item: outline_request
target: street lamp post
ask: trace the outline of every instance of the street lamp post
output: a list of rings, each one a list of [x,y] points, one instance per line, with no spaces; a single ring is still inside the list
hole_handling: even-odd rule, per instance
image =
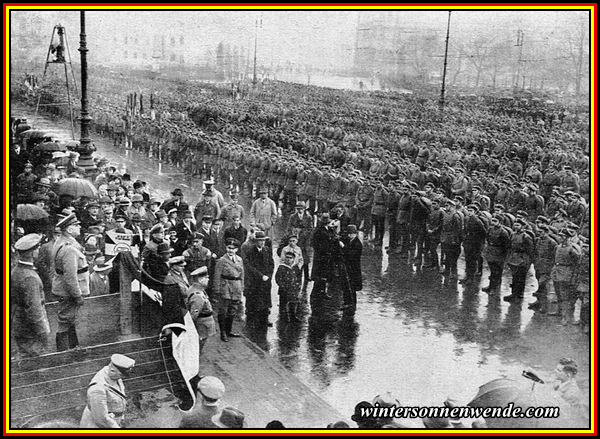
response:
[[[448,48],[450,32],[450,25],[451,11],[448,11],[448,17],[447,32],[445,46],[445,51],[443,69],[442,82],[441,93],[439,102],[440,110],[443,110],[445,102],[445,88],[446,78],[447,64]]]
[[[86,171],[92,171],[96,169],[92,156],[93,152],[96,151],[96,147],[92,144],[89,133],[91,120],[88,110],[87,89],[87,48],[85,28],[85,11],[80,11],[80,45],[79,50],[81,58],[81,136],[78,151],[80,155],[77,165]]]

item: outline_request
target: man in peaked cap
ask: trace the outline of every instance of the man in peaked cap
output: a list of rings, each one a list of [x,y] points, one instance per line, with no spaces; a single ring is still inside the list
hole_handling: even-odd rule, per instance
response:
[[[211,429],[220,427],[212,421],[212,418],[220,414],[219,401],[225,393],[225,386],[219,378],[212,376],[205,376],[200,378],[196,387],[197,400],[195,405],[192,410],[184,414],[179,426],[180,429]]]
[[[105,429],[116,428],[121,428],[121,425],[126,407],[126,396],[123,378],[127,378],[135,364],[135,360],[124,355],[120,354],[113,354],[108,365],[101,369],[92,379],[87,390],[87,404],[84,410],[80,423],[80,428],[101,428]]]
[[[190,282],[190,286],[186,292],[186,302],[187,308],[194,323],[199,339],[199,354],[202,355],[203,348],[208,337],[215,334],[215,324],[212,305],[206,292],[209,282],[209,276],[208,269],[204,264],[191,272],[189,276]]]
[[[36,234],[28,234],[19,239],[14,245],[18,259],[17,265],[11,270],[10,279],[10,297],[13,313],[11,328],[21,357],[28,357],[40,355],[48,345],[50,332],[50,328],[44,304],[44,290],[42,281],[34,266],[34,261],[38,256],[38,252],[43,236]]]
[[[57,350],[62,351],[75,348],[79,346],[76,328],[77,317],[79,309],[84,303],[83,296],[89,295],[89,273],[87,260],[82,247],[75,239],[81,234],[81,226],[74,213],[70,213],[55,225],[61,230],[61,234],[57,239],[53,249],[53,256],[56,274],[53,281],[53,293],[59,301],[58,312],[58,328],[56,338]]]
[[[246,264],[237,253],[240,246],[240,242],[233,238],[228,238],[225,242],[226,254],[219,258],[215,265],[213,279],[213,296],[217,302],[219,327],[222,341],[228,342],[230,337],[239,337],[240,335],[233,331],[233,322],[235,317],[238,313],[241,306],[242,295],[244,294],[244,288],[246,272]],[[263,249],[265,255],[267,251]]]

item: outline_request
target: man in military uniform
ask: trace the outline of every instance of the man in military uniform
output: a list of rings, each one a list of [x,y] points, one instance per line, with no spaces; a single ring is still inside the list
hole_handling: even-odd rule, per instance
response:
[[[369,239],[372,229],[371,212],[373,201],[374,192],[372,187],[365,180],[357,192],[355,202],[355,206],[357,214],[356,221],[357,226],[363,231],[363,236],[365,241]]]
[[[213,376],[204,376],[198,381],[196,394],[197,398],[196,404],[189,412],[185,412],[179,426],[180,429],[210,429],[221,428],[211,420],[218,415],[221,411],[219,408],[219,400],[225,393],[225,387],[221,380]]]
[[[504,264],[509,252],[511,240],[511,233],[509,228],[501,224],[502,215],[495,213],[491,220],[491,224],[486,237],[487,244],[484,251],[484,256],[488,263],[490,270],[490,274],[489,285],[483,288],[482,291],[490,293],[494,293],[500,289]]]
[[[245,216],[245,212],[243,206],[239,202],[239,193],[236,191],[232,191],[230,194],[230,202],[224,206],[220,213],[220,217],[224,223],[224,228],[230,227],[233,223],[235,217],[240,218],[238,219],[243,220]]]
[[[82,415],[80,423],[80,428],[84,429],[97,428],[107,429],[114,428],[121,428],[126,405],[126,399],[125,388],[123,382],[123,378],[128,376],[135,364],[135,360],[121,354],[112,354],[110,363],[99,371],[92,379],[87,390],[87,404]]]
[[[550,273],[554,266],[554,260],[557,243],[549,233],[550,230],[548,225],[541,222],[537,226],[537,238],[535,242],[535,255],[533,263],[538,284],[538,291],[533,294],[537,296],[537,301],[529,305],[529,308],[543,313],[547,312],[547,285],[550,278]]]
[[[53,257],[55,265],[55,275],[53,281],[53,293],[59,301],[58,310],[58,329],[56,337],[57,350],[62,351],[78,347],[79,343],[76,330],[77,315],[84,302],[83,296],[89,295],[89,271],[87,261],[82,247],[75,239],[80,235],[81,227],[74,212],[61,220],[56,226],[61,229],[61,234],[55,242],[53,250]]]
[[[17,196],[17,201],[20,203],[29,203],[34,191],[37,176],[32,172],[33,166],[31,162],[27,162],[24,167],[24,172],[20,174],[16,178],[15,183],[16,183],[15,187]]]
[[[456,203],[451,200],[447,200],[442,224],[441,235],[442,252],[445,254],[445,267],[441,272],[441,274],[449,275],[449,279],[457,279],[457,262],[461,252],[461,245],[463,238],[464,223],[462,217],[456,210]]]
[[[245,282],[245,264],[237,253],[241,244],[236,239],[230,238],[225,243],[227,253],[218,260],[215,266],[213,281],[213,297],[217,302],[219,327],[222,341],[228,342],[230,337],[239,337],[240,335],[232,330],[233,322],[240,309]]]
[[[555,260],[555,264],[552,270],[551,275],[554,285],[562,318],[562,324],[565,325],[572,323],[575,306],[578,297],[575,286],[577,271],[579,265],[582,252],[580,246],[575,243],[576,235],[575,231],[565,228],[559,232],[560,244],[556,247]]]
[[[29,234],[19,239],[13,246],[17,252],[18,262],[11,272],[10,281],[11,328],[21,357],[28,357],[40,355],[48,345],[50,332],[49,322],[46,314],[43,283],[34,266],[34,262],[37,258],[39,249],[43,236],[36,234]]]
[[[215,324],[213,316],[213,309],[209,298],[206,292],[209,283],[208,268],[205,266],[201,266],[190,273],[190,286],[186,292],[186,305],[194,324],[199,337],[199,354],[201,355],[205,344],[208,337],[215,334]]]
[[[483,222],[477,215],[479,209],[476,204],[472,204],[467,207],[467,217],[465,221],[464,237],[463,244],[465,256],[465,277],[459,282],[466,284],[471,284],[474,280],[475,275],[479,259],[482,253],[486,235],[486,228]]]
[[[526,282],[527,273],[531,265],[534,254],[534,245],[532,232],[525,229],[526,223],[524,219],[517,219],[513,225],[513,233],[511,237],[511,250],[507,262],[512,274],[511,295],[504,297],[504,301],[510,302],[513,301],[519,301],[523,299]]]

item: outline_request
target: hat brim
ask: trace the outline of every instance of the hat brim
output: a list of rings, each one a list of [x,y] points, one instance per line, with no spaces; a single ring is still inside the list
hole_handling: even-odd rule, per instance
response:
[[[93,270],[98,272],[105,271],[106,271],[112,268],[112,265],[106,265],[104,266],[95,266],[94,265]]]

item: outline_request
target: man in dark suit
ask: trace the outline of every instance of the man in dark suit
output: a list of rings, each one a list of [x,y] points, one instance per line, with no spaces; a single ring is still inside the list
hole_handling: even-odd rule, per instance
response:
[[[178,217],[183,217],[184,212],[190,210],[187,202],[183,201],[184,195],[180,188],[176,188],[172,193],[172,198],[164,202],[161,207],[165,212],[169,212],[173,208],[177,209]]]
[[[274,270],[274,263],[272,252],[265,246],[266,234],[262,231],[255,232],[255,245],[249,249],[244,260],[245,281],[244,283],[245,289],[244,293],[246,297],[246,310],[249,321],[249,324],[272,326],[268,321],[269,312],[272,305],[271,296],[271,292],[272,278]]]
[[[348,275],[349,284],[348,288],[344,288],[344,302],[343,309],[355,310],[357,301],[356,292],[362,290],[362,282],[361,259],[363,246],[358,237],[358,231],[356,225],[350,224],[347,229],[348,235],[343,240],[344,247],[342,249],[342,253]]]

